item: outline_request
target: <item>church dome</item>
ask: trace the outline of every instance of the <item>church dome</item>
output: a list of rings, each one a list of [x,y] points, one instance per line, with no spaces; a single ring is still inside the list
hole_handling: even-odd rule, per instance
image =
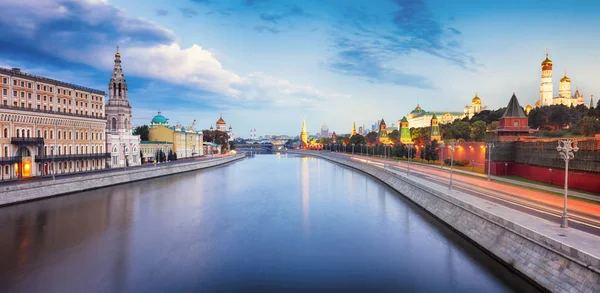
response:
[[[566,71],[565,69],[565,74],[563,78],[560,79],[560,82],[571,82],[570,78],[566,76]]]
[[[416,108],[409,113],[414,114],[420,114],[424,112],[424,111],[419,105],[419,104],[415,107]]]
[[[535,106],[535,108],[539,108],[540,106],[540,101],[538,101],[540,100],[536,101]]]
[[[481,99],[479,98],[477,92],[476,95],[472,100],[472,104],[482,105],[481,104]]]
[[[154,116],[152,120],[151,119],[151,124],[159,124],[164,125],[168,124],[168,120],[163,116],[162,117],[161,112],[158,112],[158,115]]]
[[[532,110],[531,104],[530,106],[529,104],[525,106],[525,111],[528,112]]]
[[[216,124],[219,125],[225,125],[226,123],[224,119],[223,120],[222,116],[217,120]]]
[[[546,54],[546,58],[541,64],[542,66],[547,65],[552,65],[552,61],[548,58],[548,54]]]

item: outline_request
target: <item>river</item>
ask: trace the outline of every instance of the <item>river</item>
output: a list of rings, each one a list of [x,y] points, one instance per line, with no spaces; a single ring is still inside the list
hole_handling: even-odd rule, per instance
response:
[[[216,168],[110,187],[0,208],[0,292],[335,292],[537,292],[530,284],[385,185],[359,172],[320,159],[290,155],[261,155]]]

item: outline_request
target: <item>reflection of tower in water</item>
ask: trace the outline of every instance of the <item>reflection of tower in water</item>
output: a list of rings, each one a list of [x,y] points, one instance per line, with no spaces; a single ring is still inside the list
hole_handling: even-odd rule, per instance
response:
[[[308,231],[309,227],[309,214],[310,210],[309,203],[310,205],[309,184],[309,170],[308,157],[304,156],[301,160],[302,160],[302,200],[303,222],[304,230]]]

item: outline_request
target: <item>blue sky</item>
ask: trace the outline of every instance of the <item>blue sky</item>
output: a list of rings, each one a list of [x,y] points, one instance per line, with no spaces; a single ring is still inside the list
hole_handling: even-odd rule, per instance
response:
[[[539,92],[540,66],[546,48],[550,48],[550,57],[554,62],[554,91],[558,92],[558,82],[565,68],[573,83],[588,98],[593,94],[600,96],[600,39],[596,37],[600,28],[600,1],[516,0],[494,1],[388,0],[367,1],[186,0],[169,1],[165,0],[2,0],[0,8],[8,17],[0,17],[0,67],[18,67],[27,72],[46,76],[106,91],[112,68],[115,46],[120,45],[124,69],[129,85],[135,124],[144,124],[160,110],[173,123],[189,124],[196,118],[198,128],[207,128],[216,121],[221,113],[237,135],[247,136],[252,127],[259,134],[298,134],[303,117],[310,133],[317,132],[325,121],[337,133],[349,133],[353,120],[359,125],[369,125],[382,117],[391,124],[413,109],[418,102],[426,110],[461,111],[477,92],[487,106],[493,109],[505,106],[514,91],[523,105],[535,103]]]

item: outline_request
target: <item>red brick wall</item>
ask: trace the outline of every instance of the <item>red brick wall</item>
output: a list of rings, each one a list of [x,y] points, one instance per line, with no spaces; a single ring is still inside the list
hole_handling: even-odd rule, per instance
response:
[[[512,175],[539,182],[554,185],[558,187],[563,187],[564,185],[565,174],[564,169],[558,169],[552,168],[552,172],[549,168],[522,164],[511,162],[506,163],[502,162],[491,162],[491,174],[501,176]],[[596,193],[600,193],[600,174],[575,171],[569,171],[569,187],[574,189]],[[487,164],[486,166],[486,173],[487,171]]]

